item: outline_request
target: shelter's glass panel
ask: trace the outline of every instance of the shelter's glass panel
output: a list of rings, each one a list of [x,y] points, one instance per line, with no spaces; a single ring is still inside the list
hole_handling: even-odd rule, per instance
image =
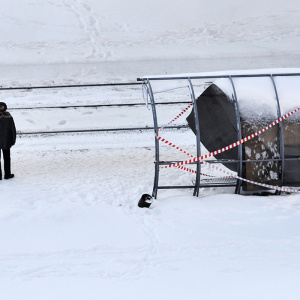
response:
[[[284,185],[291,186],[300,186],[300,113],[299,111],[283,121],[284,153],[285,162],[284,165],[283,181]],[[284,115],[292,111],[300,106],[300,76],[285,76],[283,77],[279,76],[275,77],[275,81],[277,89],[280,104],[281,114]]]
[[[166,80],[151,80],[151,84],[152,92],[155,94],[163,92],[166,92],[174,90],[179,90],[182,88],[187,88],[189,85],[189,83],[187,79],[168,79],[170,80],[164,79]]]
[[[197,156],[196,142],[196,138],[192,130],[188,127],[186,118],[192,110],[192,103],[188,81],[188,80],[176,82],[178,80],[164,80],[159,82],[151,81],[151,86],[153,85],[153,91],[157,116],[159,131],[158,135],[169,143],[159,141],[159,161],[169,163],[173,162],[184,161]],[[161,165],[159,181],[159,186],[192,186],[196,175],[192,173],[175,168],[165,168]],[[196,170],[195,164],[185,166],[194,171]]]
[[[237,121],[234,101],[232,96],[233,92],[232,86],[230,80],[226,78],[227,79],[218,79],[211,82],[205,82],[204,91],[200,80],[191,80],[194,88],[198,111],[201,143],[206,150],[203,154],[221,149],[237,141],[238,139]],[[216,155],[215,158],[219,160],[238,160],[238,148],[233,148],[229,150]],[[233,171],[237,171],[238,167],[237,163],[233,164],[223,163],[226,167]],[[193,118],[192,116],[188,118],[189,126],[193,129]]]
[[[278,108],[275,91],[270,77],[252,77],[250,78],[234,78],[234,83],[236,91],[239,111],[240,112],[242,137],[244,138],[264,128],[278,118]],[[280,158],[280,147],[279,126],[277,125],[262,133],[258,136],[243,143],[243,160],[251,160],[254,162],[243,163],[243,177],[252,181],[274,185],[280,184],[280,177],[281,169],[280,162],[272,160]],[[262,188],[253,184],[243,182],[242,186],[244,191],[251,191],[262,190]]]

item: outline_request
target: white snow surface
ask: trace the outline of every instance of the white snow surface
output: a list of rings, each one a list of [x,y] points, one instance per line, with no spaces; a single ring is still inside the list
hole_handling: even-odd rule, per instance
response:
[[[0,42],[0,75],[1,85],[11,85],[34,84],[38,82],[51,83],[70,82],[134,80],[138,77],[148,74],[169,74],[244,69],[279,68],[291,68],[300,67],[300,6],[298,0],[229,0],[225,2],[218,0],[189,0],[185,1],[173,0],[130,0],[126,1],[114,0],[44,0],[10,0],[1,2],[0,21],[1,29]]]
[[[133,131],[31,135],[18,136],[17,143],[11,150],[13,179],[0,181],[0,283],[1,299],[17,300],[146,299],[196,299],[265,300],[284,299],[295,300],[299,298],[300,254],[300,194],[262,197],[235,195],[233,188],[201,189],[199,197],[192,197],[192,190],[160,190],[157,198],[148,210],[138,208],[137,203],[142,194],[152,192],[154,169],[154,134],[150,131]],[[81,0],[60,1],[56,0],[2,0],[0,15],[0,85],[8,86],[125,81],[132,81],[145,74],[168,74],[266,68],[300,68],[299,2],[291,0],[219,1],[187,1],[155,0],[151,1]],[[100,128],[152,126],[152,112],[144,106],[124,107],[47,109],[38,107],[71,105],[125,103],[143,103],[141,87],[71,88],[70,89],[1,91],[1,100],[6,102],[20,132],[49,131]],[[189,129],[179,131],[163,130],[162,135],[195,155],[195,138]],[[161,172],[160,183],[165,184],[191,184],[194,179],[192,174],[174,169]],[[163,126],[180,112],[185,104],[157,108]],[[184,155],[164,145],[161,149],[162,158],[185,159]],[[189,95],[174,93],[174,100],[189,100]],[[287,111],[293,105],[286,94]],[[184,118],[176,120],[175,124],[185,123]]]

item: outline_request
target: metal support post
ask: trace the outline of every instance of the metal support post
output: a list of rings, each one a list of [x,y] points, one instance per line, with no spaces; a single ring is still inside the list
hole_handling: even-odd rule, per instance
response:
[[[155,169],[154,182],[152,195],[156,200],[157,196],[158,187],[159,173],[159,142],[157,138],[158,134],[158,126],[156,110],[154,97],[151,85],[149,79],[147,81],[148,93],[150,98],[152,110],[153,120],[154,124],[155,140]]]
[[[236,116],[237,125],[238,135],[238,140],[241,140],[242,138],[241,127],[241,122],[238,105],[236,92],[234,84],[231,76],[229,76],[229,79],[231,83],[233,89],[234,95],[233,93],[233,98],[235,106]],[[239,177],[242,177],[242,163],[243,157],[242,148],[242,144],[238,145],[238,160],[239,158],[238,172],[237,172]],[[235,191],[236,195],[240,193],[241,185],[242,181],[238,179]]]
[[[197,157],[201,157],[201,151],[200,134],[199,119],[197,107],[194,90],[190,78],[188,78],[190,94],[193,105],[194,110],[194,114],[196,131],[196,141],[197,153]],[[201,164],[201,162],[197,162],[197,170],[196,175],[195,186],[193,195],[198,197],[199,193],[200,182]]]
[[[281,187],[283,186],[284,180],[284,144],[283,127],[283,123],[281,122],[277,125],[279,125],[280,146],[280,150],[281,166],[281,175],[280,173],[281,179]],[[273,84],[274,89],[277,103],[277,115],[279,119],[281,116],[281,112],[278,94],[276,84],[273,76],[271,73],[270,77]],[[279,194],[281,194],[281,191],[279,191]]]

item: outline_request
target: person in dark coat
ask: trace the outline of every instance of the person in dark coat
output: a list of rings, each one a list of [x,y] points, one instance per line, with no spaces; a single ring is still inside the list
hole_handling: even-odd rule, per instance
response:
[[[10,113],[5,110],[7,110],[7,106],[4,102],[0,102],[0,158],[0,180],[2,180],[1,159],[1,150],[2,150],[4,162],[4,179],[9,179],[14,177],[14,174],[11,173],[11,169],[10,148],[15,144],[16,138],[16,131],[15,124],[13,118]]]

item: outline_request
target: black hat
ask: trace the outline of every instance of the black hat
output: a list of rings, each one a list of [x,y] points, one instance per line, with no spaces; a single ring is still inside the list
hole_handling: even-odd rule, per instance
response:
[[[152,203],[152,199],[153,201],[152,197],[148,194],[143,194],[140,199],[138,203],[138,206],[142,208],[144,207],[149,208]]]
[[[7,106],[6,103],[2,102],[0,102],[0,111],[3,112],[7,110]]]

